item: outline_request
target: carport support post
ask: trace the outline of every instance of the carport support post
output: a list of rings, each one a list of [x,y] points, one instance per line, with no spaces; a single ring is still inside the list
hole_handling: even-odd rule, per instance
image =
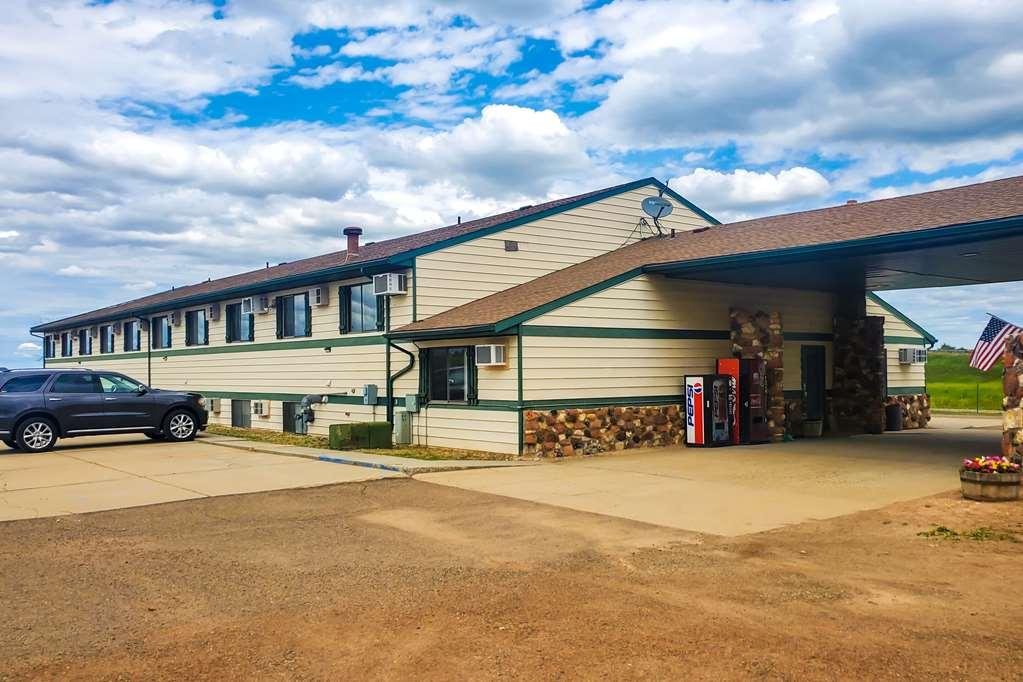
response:
[[[833,343],[834,357],[832,403],[835,418],[840,429],[853,432],[880,433],[884,428],[884,368],[886,360],[884,345],[884,317],[866,315],[865,290],[855,290],[840,294],[837,301]]]
[[[1003,426],[1002,455],[1010,458],[1023,456],[1023,399],[1023,351],[1023,334],[1011,336],[1006,339],[1002,357],[1003,365]]]

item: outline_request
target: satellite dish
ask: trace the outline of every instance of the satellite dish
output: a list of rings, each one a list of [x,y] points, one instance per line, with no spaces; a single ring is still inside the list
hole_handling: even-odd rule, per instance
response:
[[[643,200],[641,205],[644,212],[656,221],[671,214],[673,210],[673,205],[667,200],[661,197],[655,197],[651,196]]]

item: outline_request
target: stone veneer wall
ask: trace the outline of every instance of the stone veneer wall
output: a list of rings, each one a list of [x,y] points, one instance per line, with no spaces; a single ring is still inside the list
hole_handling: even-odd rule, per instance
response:
[[[779,312],[766,313],[760,310],[754,313],[738,308],[730,308],[730,333],[733,356],[737,358],[766,360],[767,369],[768,405],[768,424],[773,442],[778,442],[783,439],[786,428],[786,405],[784,396],[783,343],[782,319]]]
[[[628,407],[624,406],[540,411],[528,409],[524,414],[524,454],[543,457],[559,457],[577,454],[594,454],[615,450],[661,446],[682,445],[684,441],[685,423],[682,405],[672,405]]]
[[[926,394],[904,394],[887,397],[886,405],[893,404],[901,404],[903,420],[903,429],[925,428],[931,419],[930,396]]]
[[[832,392],[832,408],[840,430],[856,432],[881,433],[884,427],[884,407],[885,401],[884,370],[886,361],[884,345],[884,318],[879,316],[868,316],[856,318],[835,317],[833,385]]]
[[[1023,334],[1012,336],[1006,339],[1004,351],[1002,356],[1003,368],[1003,428],[1002,451],[1003,456],[1014,458],[1023,458]]]

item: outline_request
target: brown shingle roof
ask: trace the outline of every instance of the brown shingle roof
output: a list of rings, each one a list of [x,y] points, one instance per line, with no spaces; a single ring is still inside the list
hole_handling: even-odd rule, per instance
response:
[[[655,178],[646,178],[628,183],[521,208],[496,215],[459,223],[411,235],[363,245],[357,256],[349,256],[347,251],[339,251],[161,292],[33,327],[34,332],[62,329],[135,314],[173,308],[175,304],[201,297],[264,285],[271,287],[279,280],[343,268],[386,262],[388,258],[397,257],[412,251],[441,244],[447,241],[557,210],[566,210],[576,205],[651,184],[663,187]]]
[[[680,234],[674,238],[652,238],[617,250],[433,316],[396,330],[397,334],[487,326],[496,324],[643,267],[797,247],[821,245],[1023,215],[1023,180],[1023,176],[955,188],[738,222]]]

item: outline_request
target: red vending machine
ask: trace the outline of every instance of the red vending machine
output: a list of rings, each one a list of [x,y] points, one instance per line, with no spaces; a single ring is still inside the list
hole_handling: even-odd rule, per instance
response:
[[[736,444],[747,444],[766,443],[770,441],[770,433],[768,425],[768,402],[766,372],[766,361],[757,359],[722,358],[717,361],[717,372],[733,378],[736,384],[737,403],[732,433],[732,442]]]
[[[731,445],[732,439],[735,405],[736,401],[735,382],[732,377],[721,374],[686,376],[683,381],[686,412],[686,444],[690,446],[709,447]]]

